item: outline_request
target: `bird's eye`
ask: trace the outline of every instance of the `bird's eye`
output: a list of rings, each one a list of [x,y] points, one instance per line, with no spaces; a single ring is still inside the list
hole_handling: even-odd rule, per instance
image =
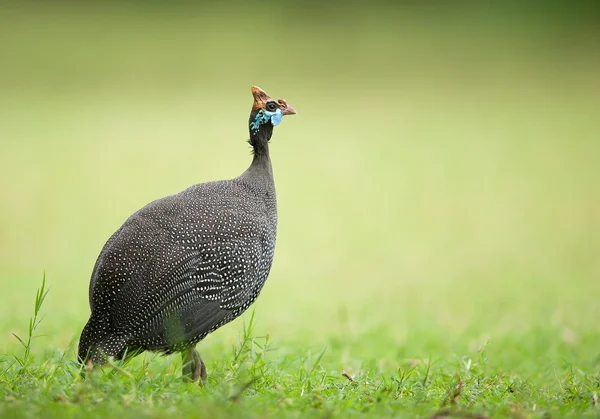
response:
[[[267,111],[274,112],[278,107],[276,103],[272,101],[271,101],[267,103],[266,106]]]

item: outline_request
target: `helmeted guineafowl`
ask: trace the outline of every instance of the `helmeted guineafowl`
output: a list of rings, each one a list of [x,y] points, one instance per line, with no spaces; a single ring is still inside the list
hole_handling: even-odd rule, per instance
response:
[[[91,315],[81,334],[78,353],[79,361],[88,364],[103,364],[109,356],[117,359],[135,355],[145,350],[168,353],[181,352],[183,359],[183,375],[194,380],[207,378],[205,366],[194,345],[211,332],[239,316],[255,301],[267,279],[273,260],[276,237],[277,214],[275,190],[268,145],[274,126],[280,123],[284,115],[296,114],[295,109],[283,99],[273,100],[260,88],[252,86],[254,101],[249,120],[250,142],[253,148],[253,160],[249,168],[235,179],[197,184],[179,193],[154,201],[132,215],[112,236],[101,251],[92,273],[89,291]]]

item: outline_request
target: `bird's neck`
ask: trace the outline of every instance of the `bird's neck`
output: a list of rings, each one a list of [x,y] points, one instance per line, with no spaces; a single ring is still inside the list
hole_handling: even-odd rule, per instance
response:
[[[253,148],[253,153],[255,157],[265,157],[269,160],[269,141],[271,138],[273,131],[273,125],[270,123],[266,123],[259,126],[258,130],[254,130],[250,127],[250,141],[249,141]]]
[[[253,161],[245,174],[252,177],[253,179],[270,188],[274,186],[273,178],[273,174],[269,151],[269,141],[272,135],[273,127],[269,122],[260,126],[258,131],[254,131],[250,128],[250,141],[249,141],[253,148]]]

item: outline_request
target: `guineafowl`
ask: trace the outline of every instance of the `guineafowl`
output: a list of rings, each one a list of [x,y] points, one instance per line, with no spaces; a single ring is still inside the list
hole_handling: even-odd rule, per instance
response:
[[[237,178],[194,185],[184,191],[152,202],[132,215],[110,238],[100,253],[92,273],[89,291],[91,315],[81,334],[78,353],[79,361],[87,365],[104,364],[109,356],[118,359],[136,355],[146,350],[167,353],[181,352],[183,360],[183,376],[195,381],[199,379],[206,380],[206,368],[194,346],[208,334],[242,314],[257,298],[267,278],[273,261],[276,238],[277,214],[276,197],[269,148],[273,127],[281,122],[283,116],[295,114],[296,110],[283,99],[273,100],[260,88],[253,86],[251,90],[254,100],[249,120],[250,142],[253,149],[253,159],[249,168]]]

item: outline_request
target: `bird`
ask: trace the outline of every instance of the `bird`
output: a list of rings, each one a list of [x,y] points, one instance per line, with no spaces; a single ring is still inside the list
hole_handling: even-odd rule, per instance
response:
[[[168,354],[180,352],[182,356],[182,376],[188,380],[206,382],[206,367],[195,346],[210,333],[238,317],[256,300],[269,274],[273,262],[277,228],[277,201],[269,145],[274,126],[281,123],[283,116],[296,114],[296,110],[282,98],[274,101],[262,88],[251,86],[253,102],[248,124],[253,157],[250,166],[237,178],[196,184],[176,194],[155,200],[131,215],[108,240],[100,252],[92,272],[89,288],[90,317],[81,334],[78,350],[78,362],[89,368],[107,363],[110,358],[117,360],[128,359],[146,351]]]

